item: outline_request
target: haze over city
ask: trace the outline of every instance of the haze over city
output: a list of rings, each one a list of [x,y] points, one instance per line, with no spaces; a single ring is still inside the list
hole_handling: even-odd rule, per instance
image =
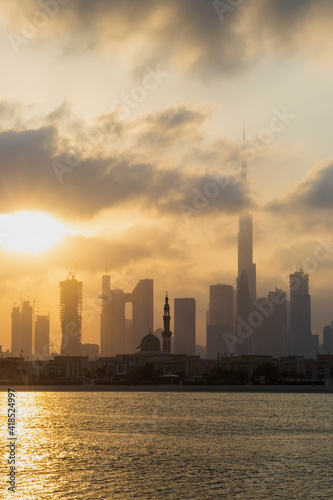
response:
[[[3,435],[0,456],[0,498],[53,500],[57,498],[128,500],[279,499],[333,499],[332,465],[333,323],[333,155],[332,151],[333,1],[323,0],[0,0],[0,324],[0,426]]]
[[[0,311],[3,349],[10,349],[11,308],[22,299],[35,301],[35,312],[51,313],[51,344],[60,332],[59,303],[59,283],[72,270],[83,284],[83,309],[95,312],[83,316],[82,342],[99,343],[101,275],[108,269],[113,287],[130,292],[140,279],[154,278],[154,328],[162,327],[162,308],[166,289],[173,297],[195,297],[197,308],[197,343],[205,344],[209,285],[222,282],[236,286],[238,213],[249,205],[253,218],[254,261],[257,267],[257,295],[264,296],[276,286],[289,292],[288,275],[301,266],[309,274],[312,303],[312,333],[322,335],[322,328],[332,320],[331,240],[332,170],[330,127],[332,78],[330,41],[332,6],[329,2],[242,2],[223,13],[213,2],[139,2],[132,16],[133,2],[59,2],[51,13],[29,1],[0,5],[2,42],[0,52],[4,68],[0,86],[0,172],[0,220],[2,273]],[[240,166],[245,154],[249,179],[245,189],[241,181]],[[243,119],[246,133],[243,145]]]

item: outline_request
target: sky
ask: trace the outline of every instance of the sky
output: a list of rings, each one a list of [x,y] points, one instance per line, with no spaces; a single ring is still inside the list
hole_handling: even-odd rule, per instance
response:
[[[101,275],[108,269],[113,287],[131,291],[140,279],[154,278],[154,328],[161,327],[165,290],[169,293],[172,317],[174,297],[194,297],[197,302],[197,343],[205,345],[205,316],[209,300],[209,284],[236,284],[238,212],[249,203],[254,221],[254,260],[257,265],[257,294],[262,297],[277,286],[288,291],[288,275],[301,266],[309,275],[312,300],[312,332],[318,335],[333,318],[333,255],[332,214],[333,162],[331,149],[333,20],[333,3],[329,0],[168,0],[93,0],[0,1],[0,57],[3,65],[0,86],[0,294],[1,342],[3,349],[10,349],[11,307],[22,299],[35,301],[35,313],[51,313],[51,344],[59,347],[59,283],[72,270],[83,284],[83,342],[99,342],[99,328]],[[240,161],[245,158],[248,165],[248,187],[245,191],[240,182]],[[242,143],[244,120],[246,140]]]

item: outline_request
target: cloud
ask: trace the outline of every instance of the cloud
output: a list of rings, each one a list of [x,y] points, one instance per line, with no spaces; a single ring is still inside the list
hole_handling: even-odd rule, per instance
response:
[[[158,112],[149,114],[129,125],[129,134],[125,149],[118,151],[116,143],[109,145],[106,139],[109,128],[119,134],[116,117],[103,117],[107,129],[88,142],[92,128],[86,130],[83,123],[76,124],[75,129],[80,131],[79,139],[60,132],[57,120],[69,115],[68,105],[63,105],[45,118],[47,124],[34,129],[7,130],[0,133],[0,211],[5,212],[27,209],[48,211],[69,219],[81,218],[88,219],[104,209],[122,206],[132,209],[152,210],[167,217],[181,214],[180,204],[199,214],[205,215],[215,211],[235,213],[249,201],[249,196],[242,188],[236,176],[231,175],[227,180],[204,162],[206,156],[203,151],[201,166],[192,168],[188,156],[186,168],[182,165],[182,148],[190,150],[193,143],[204,151],[201,128],[208,115],[202,110],[195,110],[192,105],[183,104]],[[180,151],[180,164],[175,167],[167,155],[163,158],[166,145]],[[224,146],[227,155],[235,153],[235,146],[224,141]],[[121,125],[122,133],[126,136],[126,125]]]
[[[275,200],[269,204],[269,208],[273,211],[293,211],[300,212],[313,213],[313,211],[329,211],[333,209],[333,162],[330,160],[318,166],[311,170],[307,177],[296,185],[292,187],[289,193],[279,200]]]
[[[33,273],[37,276],[46,274],[51,270],[65,269],[67,271],[75,268],[81,272],[95,273],[102,272],[106,265],[113,270],[120,270],[133,265],[141,267],[153,260],[155,264],[166,259],[173,263],[186,261],[187,252],[181,243],[177,230],[152,224],[148,225],[141,224],[140,227],[133,226],[119,233],[113,233],[105,235],[94,234],[88,237],[81,234],[68,235],[54,247],[44,251],[41,255],[25,254],[23,259],[20,253],[10,252],[3,249],[0,250],[1,257],[4,267],[2,274],[3,281],[18,278],[24,279]]]
[[[330,47],[329,35],[332,30],[333,5],[330,0],[257,0],[253,2],[240,1],[237,6],[232,7],[226,2],[199,0],[170,0],[166,3],[161,0],[124,0],[120,2],[116,0],[72,0],[66,5],[59,6],[57,13],[47,16],[45,24],[35,27],[34,40],[61,44],[64,53],[74,50],[106,50],[115,57],[120,52],[135,73],[142,72],[147,64],[163,63],[164,67],[172,67],[205,80],[218,76],[239,74],[268,53],[290,55],[310,47],[309,53],[313,53],[313,46]],[[27,0],[23,3],[18,1],[1,7],[7,16],[9,30],[20,35],[25,23],[39,24],[35,13],[40,11],[42,2]],[[61,41],[53,41],[61,31]],[[226,11],[223,5],[229,6]]]

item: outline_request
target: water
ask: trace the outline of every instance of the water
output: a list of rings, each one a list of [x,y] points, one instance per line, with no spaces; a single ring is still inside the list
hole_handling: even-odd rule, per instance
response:
[[[220,499],[333,499],[332,469],[333,441],[332,396],[323,394],[164,393],[49,393],[18,393],[19,437],[18,447],[19,457],[17,489],[15,494],[6,491],[6,475],[8,471],[6,441],[7,393],[0,393],[1,417],[1,473],[0,498],[11,498],[29,500],[84,499],[201,500]]]

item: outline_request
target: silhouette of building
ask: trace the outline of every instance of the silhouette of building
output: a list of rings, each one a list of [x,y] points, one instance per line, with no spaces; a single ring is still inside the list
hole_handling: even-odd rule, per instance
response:
[[[60,311],[62,335],[61,352],[61,356],[81,356],[81,340],[82,318],[82,282],[79,282],[75,277],[74,273],[69,273],[68,278],[64,281],[60,281]]]
[[[133,352],[136,347],[140,342],[143,336],[147,334],[150,330],[153,331],[153,279],[143,279],[138,283],[131,294],[128,294],[128,301],[132,301],[132,333],[131,352]]]
[[[30,305],[29,301],[22,301],[21,311],[19,306],[14,306],[12,310],[12,352],[11,352],[13,356],[22,356],[26,358],[31,358],[32,354],[32,343],[33,309]]]
[[[254,302],[256,298],[256,265],[253,261],[253,225],[252,216],[249,212],[248,206],[239,215],[238,251],[238,266],[237,289],[237,307],[235,328],[237,334],[237,328],[241,329],[241,324],[248,321],[248,317],[252,310]],[[248,337],[242,344],[238,346],[238,353],[252,354],[252,346],[251,337]],[[242,163],[241,182],[245,192],[247,188],[247,165],[245,160]],[[243,134],[243,141],[245,141],[245,134]]]
[[[141,342],[137,349],[140,349],[141,354],[142,353],[159,353],[161,352],[160,347],[160,341],[157,336],[154,335],[150,329],[150,332],[142,338]]]
[[[234,330],[233,323],[234,319],[233,306],[233,289],[232,285],[219,284],[210,286],[210,295],[209,310],[207,316],[207,330],[206,334],[207,340],[207,359],[216,359],[221,356],[233,353],[235,347],[233,334]]]
[[[12,308],[11,319],[12,317],[11,338],[11,354],[16,357],[19,356],[22,349],[21,328],[21,317],[20,310],[19,306],[15,306]]]
[[[255,309],[262,317],[262,323],[253,329],[252,338],[252,346],[253,354],[258,355],[269,355],[276,357],[286,356],[288,353],[288,328],[287,295],[283,290],[276,288],[275,290],[268,293],[268,298],[258,298],[255,302]]]
[[[313,342],[311,328],[311,298],[309,294],[309,289],[308,284],[309,278],[308,274],[304,274],[302,269],[290,275],[290,325],[291,329],[290,344],[290,355],[302,355],[306,358],[312,356],[313,352]]]
[[[100,329],[101,356],[106,357],[122,353],[130,353],[134,351],[141,339],[153,326],[153,280],[149,279],[142,280],[137,284],[132,293],[126,293],[120,289],[111,289],[110,276],[106,275],[102,277],[102,292],[99,297],[102,302]],[[127,303],[132,303],[132,319],[126,318],[125,312]]]
[[[324,327],[323,332],[323,354],[333,354],[333,333],[331,325],[329,325]]]
[[[37,315],[35,326],[35,341],[34,354],[36,358],[43,359],[49,359],[49,327],[50,323],[48,315]]]
[[[174,353],[178,354],[195,355],[196,318],[196,302],[194,298],[174,298]]]
[[[32,354],[32,342],[33,320],[33,308],[28,301],[22,301],[21,324],[22,346],[23,356],[27,358],[31,358]]]
[[[171,354],[171,339],[172,333],[170,330],[170,319],[171,321],[170,310],[169,301],[167,293],[166,294],[164,308],[164,312],[163,319],[164,325],[162,333],[163,343],[163,352]]]
[[[111,316],[110,312],[111,292],[110,275],[102,275],[102,288],[101,293],[98,298],[101,299],[101,309],[100,332],[100,344],[101,356],[111,356],[111,346],[108,344],[111,344],[110,334],[111,328]]]

